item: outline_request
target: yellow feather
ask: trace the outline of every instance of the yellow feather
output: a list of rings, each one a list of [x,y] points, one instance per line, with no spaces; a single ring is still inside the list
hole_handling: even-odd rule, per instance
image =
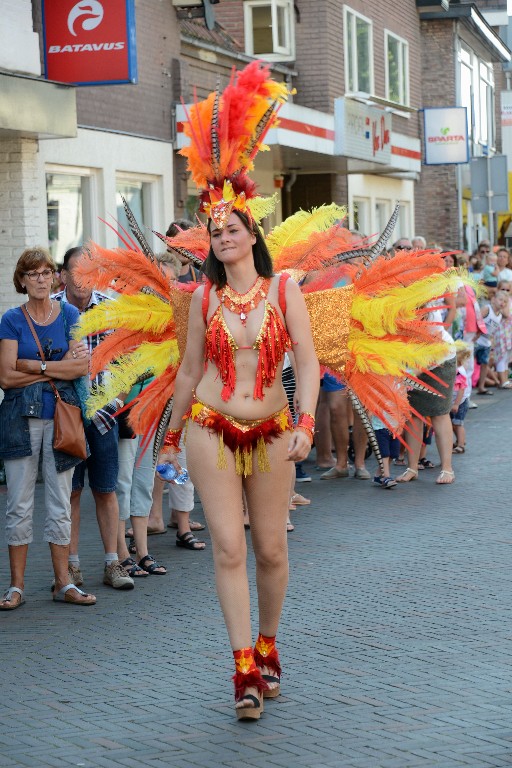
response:
[[[456,291],[461,280],[460,275],[449,275],[443,273],[433,275],[418,281],[408,286],[397,286],[387,290],[385,294],[378,294],[370,297],[363,294],[355,294],[351,312],[353,319],[359,321],[368,333],[376,337],[382,337],[388,334],[397,333],[397,321],[412,321],[417,317],[416,310],[438,296]]]
[[[326,230],[337,222],[344,219],[346,215],[346,208],[334,204],[320,206],[309,211],[301,210],[289,217],[269,234],[266,241],[270,253],[273,258],[285,247],[306,239],[313,232]]]
[[[177,340],[169,340],[159,344],[148,342],[142,344],[130,354],[124,355],[108,366],[103,385],[90,395],[87,401],[87,416],[91,416],[100,408],[115,397],[121,392],[129,391],[135,382],[140,376],[148,371],[157,376],[163,373],[171,363],[178,364],[179,360]]]
[[[272,213],[275,209],[277,202],[277,193],[268,198],[260,197],[255,197],[249,201],[249,208],[254,219],[258,222]]]
[[[82,315],[73,332],[73,338],[79,339],[90,334],[117,328],[145,331],[152,333],[163,333],[173,320],[173,314],[171,306],[155,296],[140,294],[138,295],[120,295],[115,299],[103,302]]]
[[[406,368],[417,370],[423,368],[429,368],[448,355],[452,350],[452,345],[433,339],[432,343],[422,344],[388,340],[384,343],[360,330],[352,328],[349,335],[347,346],[353,357],[356,369],[364,373],[370,373],[402,377]]]

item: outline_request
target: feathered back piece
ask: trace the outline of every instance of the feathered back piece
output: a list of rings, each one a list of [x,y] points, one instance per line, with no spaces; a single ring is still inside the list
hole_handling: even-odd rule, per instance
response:
[[[285,83],[278,83],[270,78],[270,67],[256,60],[240,71],[233,71],[229,85],[221,94],[217,91],[213,92],[202,102],[195,102],[188,113],[183,132],[190,138],[190,145],[182,149],[180,153],[187,158],[192,177],[200,192],[202,210],[212,218],[218,228],[224,227],[234,207],[246,213],[255,220],[257,215],[249,202],[256,197],[255,183],[246,175],[254,168],[254,159],[258,151],[267,149],[263,143],[268,130],[277,124],[277,107],[287,99],[288,91]]]
[[[162,296],[168,292],[169,279],[164,273],[157,262],[148,258],[141,250],[119,248],[111,249],[104,248],[94,243],[89,243],[79,260],[74,272],[77,282],[84,288],[100,290],[112,289],[119,293],[128,294],[136,294],[142,291],[146,293],[156,293]]]
[[[407,385],[416,381],[410,370],[424,372],[452,354],[454,349],[436,334],[437,326],[428,320],[424,304],[457,291],[463,277],[457,270],[446,270],[441,254],[430,251],[411,253],[403,250],[390,260],[381,256],[371,265],[345,265],[346,277],[353,282],[342,289],[319,290],[314,282],[308,285],[305,297],[312,324],[316,351],[321,364],[344,381],[368,411],[380,417],[392,432],[399,434],[411,412],[407,397]],[[443,387],[433,377],[431,386],[443,396]]]

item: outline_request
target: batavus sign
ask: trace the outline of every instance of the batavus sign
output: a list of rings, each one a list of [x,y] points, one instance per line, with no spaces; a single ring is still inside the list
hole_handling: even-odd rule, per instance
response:
[[[47,0],[43,0],[43,24],[45,71],[47,79],[79,85],[97,85],[123,83],[135,83],[137,78],[134,0]]]

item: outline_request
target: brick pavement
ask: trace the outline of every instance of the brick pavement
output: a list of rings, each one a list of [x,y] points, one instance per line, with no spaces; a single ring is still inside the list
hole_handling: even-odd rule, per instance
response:
[[[284,669],[283,696],[268,705],[259,723],[237,723],[232,711],[232,660],[214,591],[211,552],[195,553],[175,548],[172,533],[150,539],[152,552],[170,567],[169,576],[138,581],[135,591],[119,593],[101,585],[100,542],[89,495],[84,502],[81,556],[87,588],[98,595],[98,606],[82,609],[51,602],[49,552],[39,540],[30,548],[25,605],[13,613],[1,614],[0,766],[9,766],[194,768],[204,766],[291,768],[295,766],[358,768],[485,768],[512,765],[512,633],[510,605],[510,443],[512,427],[512,393],[499,391],[494,398],[475,398],[480,406],[468,419],[468,453],[453,458],[458,478],[454,487],[435,487],[435,470],[421,472],[419,481],[387,492],[355,479],[320,482],[311,462],[308,466],[315,480],[299,487],[314,503],[294,513],[295,532],[290,535],[291,582],[279,638]],[[2,543],[0,585],[8,585],[8,568]],[[38,487],[37,509],[41,509],[42,487]]]

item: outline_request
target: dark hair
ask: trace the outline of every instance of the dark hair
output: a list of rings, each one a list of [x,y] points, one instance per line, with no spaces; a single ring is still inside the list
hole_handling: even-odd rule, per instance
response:
[[[48,250],[42,247],[26,248],[18,260],[13,277],[13,282],[17,293],[23,294],[27,294],[27,289],[22,285],[21,278],[28,272],[36,269],[41,266],[47,266],[55,273],[56,266]]]
[[[273,262],[262,234],[258,226],[255,222],[251,223],[245,214],[237,210],[232,210],[238,217],[249,232],[255,236],[256,241],[252,247],[254,263],[255,268],[259,276],[268,278],[273,276]],[[211,246],[202,267],[202,271],[211,282],[221,288],[225,286],[227,281],[224,266],[216,257]],[[208,222],[208,231],[210,231],[211,219]]]
[[[180,230],[189,230],[195,226],[193,222],[187,219],[183,218],[174,220],[169,226],[166,232],[166,237],[174,237],[179,234]]]
[[[69,271],[69,262],[72,257],[81,255],[83,252],[83,246],[79,246],[68,249],[63,258],[62,269]]]
[[[454,264],[454,268],[459,266],[459,260],[456,254],[454,254],[450,252],[447,252],[442,254],[444,260],[445,257],[449,257],[453,260]]]

